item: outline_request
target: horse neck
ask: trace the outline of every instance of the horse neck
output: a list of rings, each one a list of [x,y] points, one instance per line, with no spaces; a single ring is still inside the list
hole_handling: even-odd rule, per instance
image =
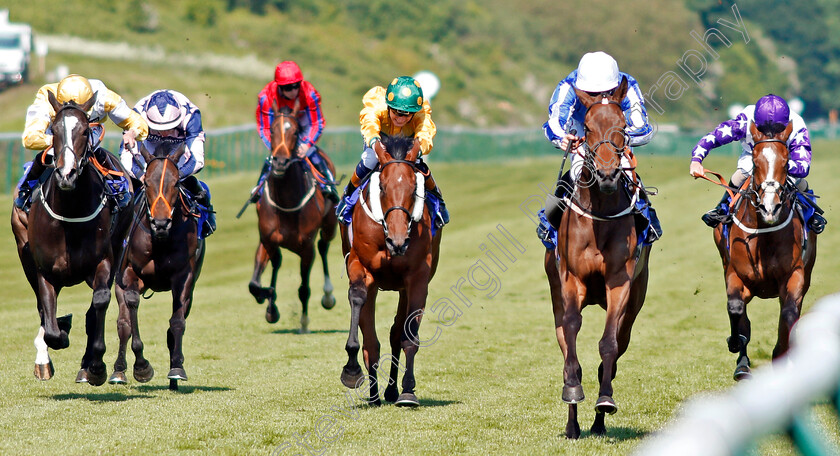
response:
[[[268,180],[268,186],[273,200],[280,205],[286,207],[297,206],[310,190],[311,186],[315,183],[311,182],[311,177],[306,173],[303,165],[303,161],[298,161],[291,164],[286,170],[283,176],[276,176],[270,173]]]
[[[57,171],[54,169],[46,185],[41,189],[45,192],[44,196],[54,211],[58,209],[63,216],[72,216],[77,213],[83,215],[88,214],[100,204],[104,191],[104,183],[101,177],[97,175],[98,171],[89,163],[81,169],[74,189],[65,191],[59,189],[56,181]]]

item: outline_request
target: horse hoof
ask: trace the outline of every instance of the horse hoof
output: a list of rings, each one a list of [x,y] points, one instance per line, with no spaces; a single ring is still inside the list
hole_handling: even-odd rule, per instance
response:
[[[392,385],[387,387],[384,393],[384,397],[385,401],[389,403],[393,403],[397,402],[399,394],[396,385]]]
[[[395,404],[398,407],[412,407],[410,408],[418,407],[420,404],[415,394],[409,392],[405,392],[400,394]]]
[[[595,407],[596,412],[601,413],[609,414],[611,415],[616,413],[618,409],[617,406],[612,398],[608,396],[600,396],[597,401]]]
[[[582,385],[578,385],[573,387],[565,386],[563,387],[562,398],[563,402],[570,404],[576,404],[582,402],[585,398],[585,397]]]
[[[89,382],[88,375],[87,371],[84,369],[80,369],[75,380],[76,383],[87,383]]]
[[[127,379],[124,371],[116,371],[112,373],[113,374],[109,377],[108,382],[110,384],[127,384]]]
[[[321,304],[323,308],[328,310],[333,309],[336,303],[336,298],[332,295],[324,295],[321,300]]]
[[[104,384],[107,379],[107,372],[104,367],[100,369],[87,369],[87,382],[92,386],[100,386]]]
[[[266,311],[265,318],[268,323],[273,324],[278,322],[280,318],[280,313],[275,304],[268,304]]]
[[[171,380],[179,380],[186,381],[188,380],[186,372],[183,368],[173,368],[168,372],[167,378]]]
[[[732,378],[736,381],[749,380],[752,376],[750,368],[746,366],[740,366],[736,368]]]
[[[135,380],[141,383],[145,383],[150,381],[153,377],[155,372],[151,364],[147,362],[144,367],[139,367],[136,363],[133,369],[133,376]]]
[[[349,368],[345,366],[342,371],[341,377],[341,381],[344,386],[348,388],[354,389],[358,387],[360,380],[363,376],[362,374],[361,367],[357,366],[353,368]]]
[[[35,364],[34,373],[35,377],[39,380],[44,381],[49,380],[53,377],[54,373],[54,367],[51,360],[46,364]]]

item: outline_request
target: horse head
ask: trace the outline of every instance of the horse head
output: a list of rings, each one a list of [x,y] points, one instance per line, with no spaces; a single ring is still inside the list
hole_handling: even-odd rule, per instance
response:
[[[392,256],[403,256],[408,249],[412,223],[421,219],[423,215],[423,204],[424,177],[416,170],[415,163],[418,157],[419,149],[414,149],[414,139],[410,137],[382,135],[381,140],[386,149],[385,153],[378,157],[380,164],[380,171],[372,176],[370,186],[370,196],[372,211],[380,217],[384,229],[386,247]]]
[[[613,91],[594,94],[575,89],[577,97],[587,110],[584,119],[584,129],[586,156],[584,169],[588,169],[601,191],[607,194],[613,193],[618,189],[621,172],[621,158],[627,147],[627,136],[625,132],[626,119],[621,106],[621,102],[626,95],[628,86],[627,78],[624,77],[618,87]],[[586,175],[582,173],[581,178],[587,179]]]
[[[89,143],[90,129],[90,124],[87,113],[95,101],[93,97],[81,106],[72,101],[60,105],[53,93],[48,91],[48,99],[55,112],[55,116],[50,128],[52,133],[57,181],[59,189],[67,191],[75,188],[78,177],[82,169],[87,162],[90,151]]]
[[[148,214],[152,233],[156,240],[162,241],[168,239],[173,223],[173,216],[175,209],[180,203],[180,191],[179,186],[180,174],[177,163],[186,151],[186,144],[182,141],[174,141],[170,142],[163,142],[155,151],[154,156],[138,141],[138,148],[147,163],[144,179],[144,190],[148,205]]]
[[[787,141],[792,131],[792,123],[789,123],[783,131],[775,131],[764,128],[760,129],[751,121],[750,130],[754,143],[752,156],[753,162],[753,173],[751,189],[757,199],[756,203],[758,212],[765,223],[773,225],[779,222],[784,197],[783,192],[787,177],[787,167],[789,156]]]
[[[272,107],[274,114],[274,119],[271,126],[271,145],[272,151],[270,161],[272,175],[279,177],[283,176],[291,164],[299,161],[296,152],[296,148],[299,132],[298,116],[300,109],[298,101],[296,101],[293,109],[286,107],[278,109],[276,103]]]

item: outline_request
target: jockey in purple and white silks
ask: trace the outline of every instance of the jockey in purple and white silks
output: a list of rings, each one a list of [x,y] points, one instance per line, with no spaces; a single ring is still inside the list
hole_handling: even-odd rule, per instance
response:
[[[753,169],[752,153],[755,144],[750,131],[750,123],[754,123],[758,129],[764,133],[780,133],[792,122],[792,131],[786,143],[790,153],[788,164],[788,175],[796,179],[797,186],[802,192],[807,191],[808,185],[805,177],[810,173],[811,147],[808,130],[802,117],[791,111],[787,103],[783,98],[773,94],[768,94],[757,101],[755,105],[746,106],[735,118],[723,122],[699,141],[692,151],[690,174],[694,177],[701,177],[704,173],[702,162],[711,150],[735,141],[740,141],[742,150],[737,163],[737,168],[730,180],[729,186],[739,188],[752,173]],[[712,228],[729,217],[720,205],[728,202],[729,196],[726,192],[724,198],[716,207],[703,215],[702,220]],[[808,225],[816,234],[823,231],[826,221],[819,213],[815,213]]]
[[[163,143],[184,142],[187,149],[177,164],[181,178],[181,184],[193,197],[197,203],[205,208],[208,214],[205,226],[202,232],[204,238],[216,230],[215,220],[208,187],[194,176],[204,167],[205,161],[204,151],[205,139],[200,110],[184,95],[177,91],[165,89],[153,92],[136,103],[134,108],[148,124],[149,128],[148,138],[140,142],[152,156]],[[145,172],[145,160],[137,148],[127,148],[121,143],[121,162],[134,178],[141,179]]]
[[[546,138],[559,149],[565,150],[571,141],[573,148],[570,170],[559,179],[564,182],[557,187],[556,196],[561,197],[570,192],[578,178],[585,161],[585,152],[583,148],[584,120],[586,109],[576,96],[575,88],[593,95],[604,93],[612,93],[619,85],[623,78],[627,78],[628,86],[627,94],[620,105],[625,115],[627,125],[625,131],[628,137],[628,146],[641,146],[650,142],[655,132],[649,122],[642,93],[636,80],[628,74],[619,71],[617,63],[614,58],[603,52],[599,51],[585,54],[581,59],[577,68],[558,84],[553,93],[548,107],[549,117],[543,126]],[[656,214],[651,208],[650,213],[651,229],[647,241],[652,242],[661,237],[662,231]],[[633,181],[629,154],[623,154],[621,160],[621,166]],[[650,206],[646,192],[641,189],[640,196]],[[559,206],[560,215],[564,208]],[[546,212],[550,212],[550,208],[546,208]],[[559,217],[556,210],[554,216]]]

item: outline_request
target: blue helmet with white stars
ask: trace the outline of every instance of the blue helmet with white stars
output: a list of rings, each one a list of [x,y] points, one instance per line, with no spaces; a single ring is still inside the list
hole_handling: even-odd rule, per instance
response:
[[[144,107],[142,115],[147,122],[150,129],[161,131],[171,129],[179,125],[183,120],[186,114],[186,110],[182,107],[171,93],[165,90],[161,90],[152,94],[147,101]]]

